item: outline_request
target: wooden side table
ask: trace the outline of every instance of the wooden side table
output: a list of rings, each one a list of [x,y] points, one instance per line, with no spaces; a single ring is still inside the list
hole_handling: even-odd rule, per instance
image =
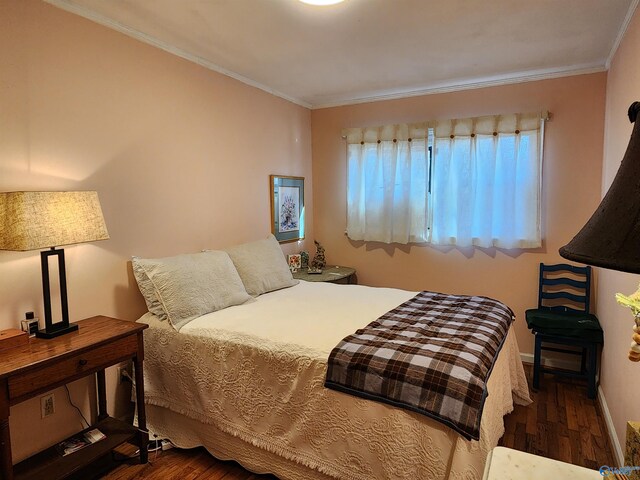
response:
[[[355,275],[356,271],[354,268],[349,267],[326,265],[321,274],[309,274],[306,269],[300,269],[295,273],[293,273],[293,277],[296,279],[314,282],[325,282],[347,284],[356,283]]]
[[[143,371],[143,331],[148,325],[98,316],[80,321],[78,331],[51,339],[31,338],[25,346],[8,349],[0,352],[0,476],[1,480],[24,479],[60,479],[81,472],[84,467],[101,458],[116,446],[136,436],[140,447],[140,462],[145,464],[148,460]],[[54,446],[29,458],[12,467],[11,441],[9,426],[10,407],[28,399],[91,374],[96,374],[97,386],[98,420],[90,429],[97,428],[106,435],[105,439],[64,457],[59,454]],[[129,360],[133,361],[135,370],[136,394],[138,413],[138,428],[108,416],[106,408],[105,368]]]

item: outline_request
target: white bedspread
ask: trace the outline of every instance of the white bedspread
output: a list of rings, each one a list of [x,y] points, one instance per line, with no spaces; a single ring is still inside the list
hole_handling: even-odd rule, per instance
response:
[[[467,441],[448,428],[424,416],[323,388],[327,356],[341,339],[412,297],[416,292],[349,285],[302,282],[297,286],[263,295],[254,301],[200,317],[187,325],[178,333],[149,313],[139,319],[151,326],[145,333],[145,397],[148,404],[148,425],[171,435],[158,407],[185,417],[185,423],[196,421],[224,433],[239,450],[251,444],[255,455],[239,455],[236,459],[255,471],[270,471],[283,478],[303,478],[296,466],[302,466],[319,477],[354,479],[480,479],[487,454],[496,444],[504,432],[503,416],[513,410],[513,403],[530,403],[528,389],[513,330],[508,336],[488,383],[489,396],[485,405],[479,442]],[[184,425],[175,429],[180,446],[204,445],[214,452],[221,450],[203,440],[204,434],[193,433],[193,438],[186,438]],[[233,457],[233,449],[228,445],[223,450]],[[275,462],[274,455],[285,460]]]

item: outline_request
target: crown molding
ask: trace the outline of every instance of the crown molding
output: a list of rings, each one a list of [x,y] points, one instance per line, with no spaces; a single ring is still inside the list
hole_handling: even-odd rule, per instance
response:
[[[45,2],[68,12],[75,14],[106,27],[117,31],[138,40],[211,70],[232,78],[250,86],[257,88],[275,96],[306,108],[311,108],[312,105],[300,99],[286,95],[267,86],[224,68],[201,57],[187,52],[127,26],[96,13],[87,8],[72,3],[67,0],[44,0]]]
[[[601,63],[578,65],[567,67],[537,70],[501,75],[456,80],[425,86],[420,88],[408,89],[389,90],[379,93],[356,98],[345,98],[340,100],[318,104],[312,104],[311,110],[381,101],[399,99],[418,96],[443,93],[513,84],[587,74],[596,73],[606,71],[605,65]]]
[[[632,0],[624,20],[618,32],[618,34],[612,47],[609,54],[605,64],[607,70],[609,70],[612,61],[631,21],[633,17],[640,0]]]

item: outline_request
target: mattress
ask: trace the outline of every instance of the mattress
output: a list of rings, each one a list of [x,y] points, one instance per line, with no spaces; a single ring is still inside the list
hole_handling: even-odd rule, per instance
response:
[[[503,416],[512,411],[514,403],[525,404],[531,402],[513,328],[509,333],[488,382],[489,395],[485,404],[479,441],[465,440],[449,428],[420,414],[327,389],[323,386],[329,353],[341,339],[412,297],[417,292],[352,285],[338,285],[302,281],[296,286],[263,295],[247,303],[202,316],[183,327],[179,333],[149,313],[138,320],[151,325],[145,332],[145,401],[147,405],[147,424],[151,431],[185,448],[202,445],[218,457],[237,460],[250,470],[261,473],[271,472],[283,479],[319,478],[372,479],[424,478],[435,479],[480,479],[488,452],[497,444],[504,431]]]

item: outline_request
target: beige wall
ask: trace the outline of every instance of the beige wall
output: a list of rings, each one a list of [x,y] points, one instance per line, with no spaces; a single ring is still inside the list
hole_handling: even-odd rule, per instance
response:
[[[72,318],[103,314],[134,320],[145,310],[127,264],[130,255],[162,256],[264,237],[269,231],[268,174],[306,176],[308,239],[318,238],[326,247],[329,262],[356,266],[361,284],[491,295],[510,304],[518,316],[518,338],[522,352],[531,352],[532,340],[523,320],[523,311],[536,303],[537,263],[559,261],[557,249],[574,235],[597,206],[602,184],[606,188],[615,174],[631,129],[624,115],[629,104],[640,97],[640,68],[634,60],[640,48],[640,30],[637,15],[614,61],[608,78],[605,165],[601,170],[606,74],[599,74],[319,110],[312,112],[35,0],[0,0],[0,191],[40,189],[94,189],[99,192],[112,240],[66,248],[70,307]],[[345,235],[345,147],[339,133],[343,127],[547,109],[554,115],[546,130],[543,210],[544,248],[534,251],[390,246],[349,241]],[[627,362],[622,349],[628,342],[631,317],[613,302],[613,291],[633,292],[639,277],[601,270],[597,310],[607,331],[602,384],[620,437],[626,420],[638,415],[627,385],[638,367]],[[15,327],[27,309],[43,315],[38,252],[0,252],[0,328]],[[79,429],[79,422],[61,390],[56,391],[58,414],[40,421],[37,399],[11,409],[14,458],[19,459]],[[90,409],[87,382],[75,382],[71,394],[84,410]],[[287,253],[310,245],[286,245]]]
[[[640,365],[627,360],[627,351],[631,341],[633,318],[629,310],[616,304],[614,296],[616,292],[631,293],[637,289],[640,276],[598,268],[600,281],[598,292],[598,309],[597,313],[605,331],[605,344],[602,357],[601,384],[611,415],[620,444],[624,450],[626,422],[630,420],[640,421],[640,388],[635,380],[640,374]],[[605,139],[602,190],[604,196],[618,169],[625,152],[633,126],[627,118],[627,110],[633,101],[640,101],[640,64],[638,60],[640,53],[640,12],[636,11],[622,42],[613,60],[608,74],[606,104]]]
[[[606,75],[602,73],[498,87],[317,110],[312,111],[312,129],[315,225],[315,236],[325,244],[328,262],[356,266],[360,283],[378,286],[390,286],[416,290],[424,289],[454,293],[487,295],[500,299],[512,307],[517,316],[516,330],[521,352],[532,352],[533,340],[524,320],[524,310],[536,306],[538,263],[559,261],[558,248],[568,242],[589,217],[599,202],[600,193]],[[537,111],[549,109],[554,117],[546,124],[543,173],[543,248],[536,250],[516,250],[437,248],[424,245],[389,245],[351,241],[344,234],[346,226],[346,148],[341,136],[341,128],[504,113]]]
[[[66,248],[70,315],[75,320],[102,313],[134,321],[145,309],[127,263],[131,255],[162,256],[224,246],[265,237],[270,233],[269,174],[306,176],[307,226],[313,227],[312,205],[310,111],[36,0],[0,0],[0,191],[25,190],[98,190],[111,240]],[[0,328],[17,327],[26,310],[34,310],[42,317],[41,275],[38,252],[0,252]],[[11,409],[14,457],[18,459],[80,429],[78,417],[68,406],[64,391],[56,390],[58,414],[41,421],[37,398]],[[72,387],[72,395],[85,410],[89,406],[86,381]],[[298,251],[304,244],[289,244],[284,251]]]

